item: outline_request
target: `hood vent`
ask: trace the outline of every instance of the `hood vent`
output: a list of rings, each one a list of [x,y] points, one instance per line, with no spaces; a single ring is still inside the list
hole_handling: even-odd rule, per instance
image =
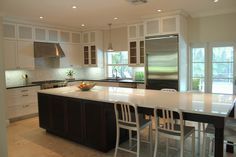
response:
[[[59,58],[60,57],[64,57],[65,55],[60,45],[58,44],[60,43],[52,43],[38,42],[34,42],[34,57],[37,58],[46,58],[55,57]]]

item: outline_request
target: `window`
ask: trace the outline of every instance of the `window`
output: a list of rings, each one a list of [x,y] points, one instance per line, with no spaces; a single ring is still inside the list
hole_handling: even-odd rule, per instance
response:
[[[208,44],[210,45],[192,47],[190,57],[191,55],[191,70],[190,74],[191,74],[190,84],[191,90],[199,91],[204,92],[220,93],[225,94],[233,94],[234,92],[234,56],[234,48],[233,44],[228,43],[224,44],[220,43],[215,43],[213,44]]]
[[[192,54],[191,52],[192,60],[192,70],[191,68],[192,73],[192,77],[191,84],[192,90],[205,92],[205,48],[192,48]]]
[[[212,93],[220,93],[233,94],[233,55],[233,47],[212,47],[212,89]]]
[[[107,52],[107,74],[108,78],[129,78],[127,79],[132,78],[132,68],[130,67],[128,67],[128,51],[121,51],[117,52]]]

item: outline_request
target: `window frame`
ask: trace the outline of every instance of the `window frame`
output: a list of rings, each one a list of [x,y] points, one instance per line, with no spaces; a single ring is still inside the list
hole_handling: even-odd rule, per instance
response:
[[[111,52],[106,52],[105,54],[105,58],[106,72],[106,78],[109,79],[114,79],[114,77],[109,77],[108,71],[109,73],[108,67],[111,66],[125,66],[130,67],[129,64],[129,52],[127,51],[113,51]],[[127,52],[127,57],[128,59],[126,64],[109,64],[108,61],[108,53],[114,53],[115,52]],[[131,78],[125,78],[125,79],[132,79],[133,79],[133,75],[132,73]],[[123,77],[119,79],[124,79]],[[132,68],[132,72],[133,74],[133,70]]]

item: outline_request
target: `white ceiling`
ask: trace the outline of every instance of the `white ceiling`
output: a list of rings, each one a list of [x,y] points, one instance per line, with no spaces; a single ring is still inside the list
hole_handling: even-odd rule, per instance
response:
[[[84,29],[103,27],[108,27],[107,23],[111,23],[115,26],[125,25],[136,21],[140,21],[143,17],[148,16],[155,14],[158,14],[157,9],[162,9],[163,13],[176,10],[183,10],[187,12],[191,17],[219,14],[231,12],[236,12],[236,0],[219,0],[219,2],[215,3],[211,0],[148,0],[148,3],[137,5],[133,5],[126,1],[128,0],[0,0],[0,16],[1,14],[5,17],[9,17],[29,21],[38,22],[42,22],[55,25],[66,26]],[[77,9],[72,9],[73,4],[77,6]],[[43,15],[44,19],[42,21],[38,18]],[[114,20],[113,17],[118,17],[118,20]],[[85,27],[81,27],[81,24],[85,24]]]

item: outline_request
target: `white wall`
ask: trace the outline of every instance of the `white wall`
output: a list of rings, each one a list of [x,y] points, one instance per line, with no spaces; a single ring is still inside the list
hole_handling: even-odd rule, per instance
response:
[[[3,157],[7,157],[7,152],[6,131],[6,126],[5,107],[4,96],[5,98],[5,80],[3,58],[4,58],[3,54],[2,39],[2,18],[0,15],[0,75],[1,73],[0,78],[0,156]]]
[[[188,31],[189,37],[189,41],[190,43],[197,42],[217,42],[228,41],[230,42],[235,41],[236,43],[236,11],[235,13],[225,14],[213,16],[203,17],[190,19],[188,23],[189,33]]]
[[[123,51],[127,50],[128,52],[128,42],[127,27],[120,27],[122,28],[117,28],[111,29],[111,40],[113,48],[116,51]],[[107,31],[104,31],[104,39],[103,43],[104,51],[105,53],[108,47],[109,39],[109,30],[105,30]]]

